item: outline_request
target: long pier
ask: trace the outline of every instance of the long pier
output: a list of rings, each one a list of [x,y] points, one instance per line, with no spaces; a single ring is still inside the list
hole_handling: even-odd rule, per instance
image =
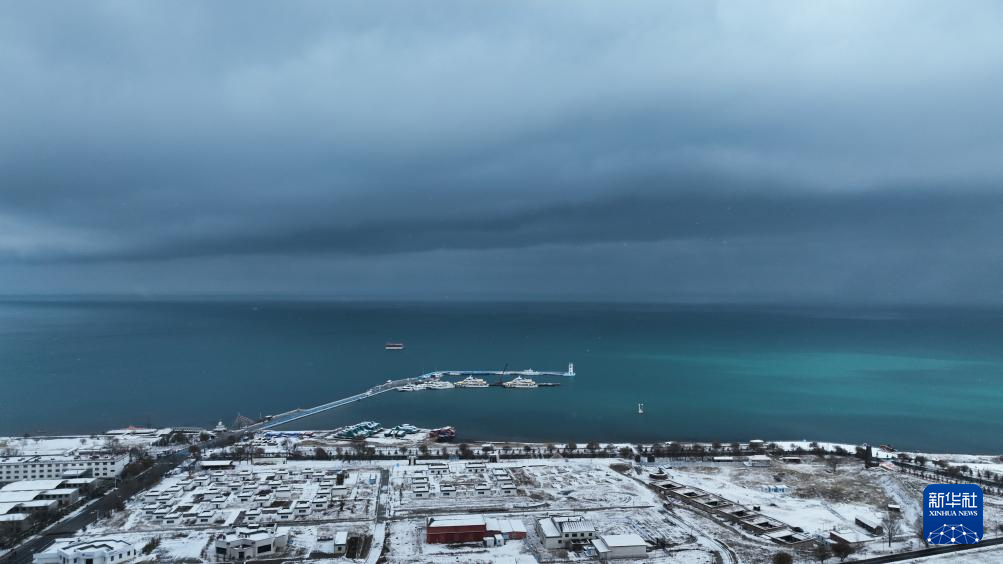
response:
[[[504,377],[509,376],[535,376],[558,377],[575,377],[574,364],[569,363],[567,372],[547,371],[538,371],[531,369],[490,371],[492,370],[444,370],[430,372],[417,377],[393,380],[374,386],[361,393],[309,408],[299,408],[274,416],[267,420],[243,428],[242,431],[255,431],[269,429],[375,396],[395,389],[405,385],[443,377],[490,376]]]

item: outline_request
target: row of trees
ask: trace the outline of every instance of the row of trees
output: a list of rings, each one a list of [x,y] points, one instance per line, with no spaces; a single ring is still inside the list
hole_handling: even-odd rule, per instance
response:
[[[829,453],[813,442],[808,449],[800,448],[784,449],[775,443],[751,450],[736,442],[729,445],[671,442],[648,445],[618,446],[591,441],[586,443],[571,441],[564,443],[547,443],[540,445],[473,447],[466,443],[456,445],[422,444],[416,447],[378,448],[359,441],[350,446],[328,449],[318,446],[312,449],[305,449],[286,438],[280,445],[288,458],[332,458],[348,460],[398,458],[408,456],[445,459],[453,455],[463,458],[475,458],[493,456],[500,458],[539,458],[559,455],[569,458],[595,457],[599,456],[631,458],[638,456],[655,457],[695,457],[716,456],[724,454],[772,453],[776,455],[802,455],[808,453],[827,455],[834,470],[842,462],[841,458],[852,456],[849,451],[840,447]],[[252,456],[263,456],[267,452],[261,448],[252,448],[246,445],[237,445],[229,451],[231,457],[240,459]]]
[[[808,555],[821,563],[834,557],[842,562],[857,552],[857,548],[851,545],[842,543],[836,543],[832,544],[823,542],[817,542],[812,547]],[[794,560],[794,555],[789,552],[777,552],[772,559],[773,564],[793,564]]]

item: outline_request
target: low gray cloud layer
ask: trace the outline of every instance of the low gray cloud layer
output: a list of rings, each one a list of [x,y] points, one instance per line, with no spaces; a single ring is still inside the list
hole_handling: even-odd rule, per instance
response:
[[[1003,300],[1003,158],[1003,35],[1003,7],[994,2],[858,2],[811,4],[793,2],[475,3],[163,3],[99,2],[67,5],[4,4],[0,28],[0,293],[96,292],[119,293],[256,292],[384,297],[554,297],[631,300],[766,300],[993,303]]]

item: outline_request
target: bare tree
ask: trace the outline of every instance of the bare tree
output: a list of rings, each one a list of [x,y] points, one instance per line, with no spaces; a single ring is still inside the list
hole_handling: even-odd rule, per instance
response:
[[[785,552],[780,552],[773,555],[772,562],[774,564],[793,564],[794,560],[793,556],[789,553]]]
[[[813,551],[813,555],[820,563],[824,563],[828,558],[832,557],[832,552],[828,542],[817,542],[814,547]]]
[[[842,463],[842,459],[838,456],[834,456],[830,455],[825,458],[825,463],[830,470],[833,474],[837,474],[839,467]]]
[[[888,511],[882,520],[882,524],[890,547],[895,537],[901,533],[901,528],[900,519],[894,514]]]
[[[921,539],[928,548],[929,544],[925,535],[924,530],[922,517],[918,517],[913,524],[913,529],[917,537]]]
[[[845,543],[837,543],[832,546],[832,554],[842,562],[852,555],[856,552],[856,547]]]

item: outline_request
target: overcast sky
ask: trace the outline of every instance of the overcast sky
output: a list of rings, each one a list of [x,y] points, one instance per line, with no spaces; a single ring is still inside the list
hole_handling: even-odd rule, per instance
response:
[[[171,294],[254,293],[437,299],[551,298],[601,300],[1003,303],[1003,2],[762,2],[745,2],[157,2],[2,3],[0,10],[0,294],[53,293]]]

